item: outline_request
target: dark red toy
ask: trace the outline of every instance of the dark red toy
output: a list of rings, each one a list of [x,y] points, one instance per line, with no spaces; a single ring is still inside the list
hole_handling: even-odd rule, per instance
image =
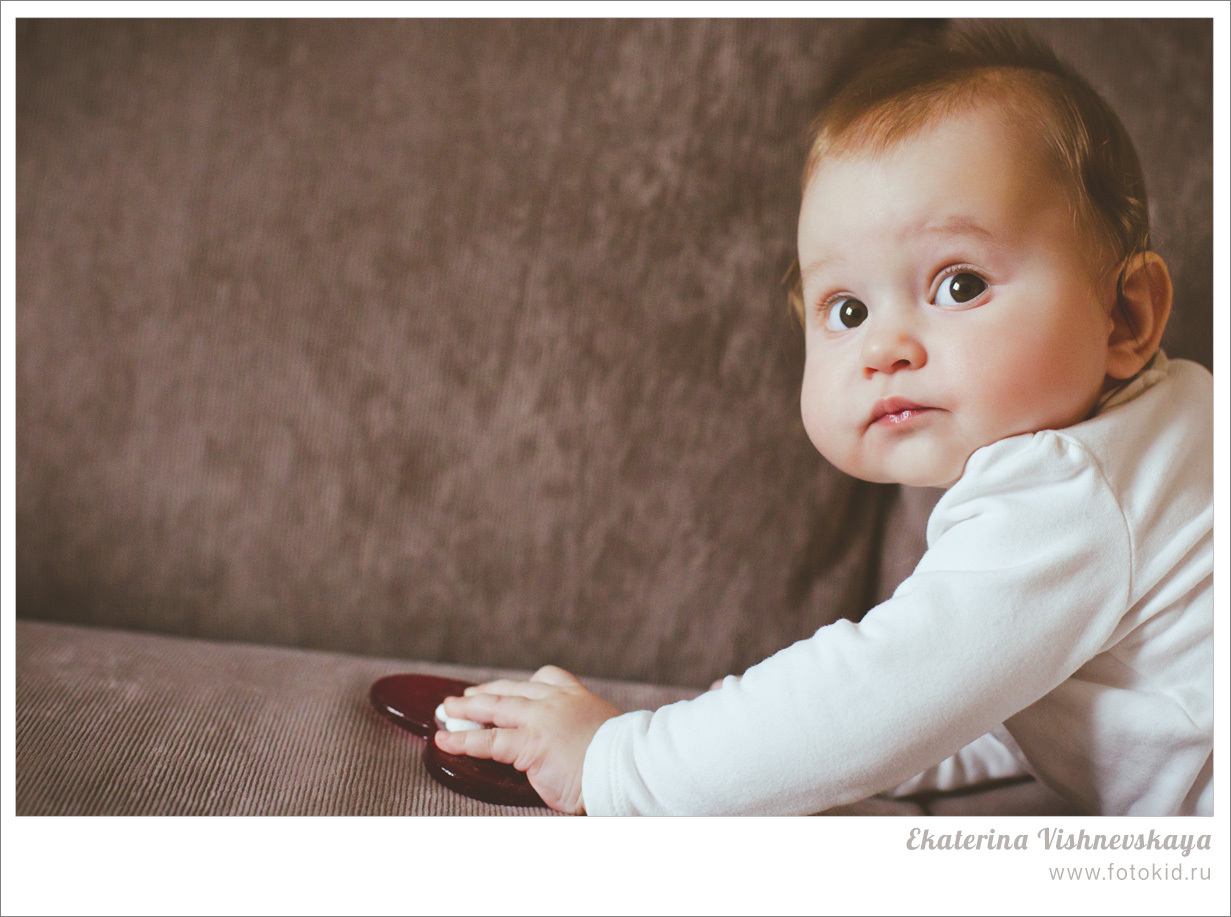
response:
[[[459,696],[471,683],[455,679],[431,675],[403,674],[382,678],[373,683],[369,693],[371,703],[379,712],[402,728],[428,740],[424,753],[424,764],[430,776],[449,789],[478,800],[495,804],[529,807],[545,807],[544,803],[524,774],[509,765],[490,760],[449,754],[439,749],[432,739],[438,728],[434,712],[447,696]]]

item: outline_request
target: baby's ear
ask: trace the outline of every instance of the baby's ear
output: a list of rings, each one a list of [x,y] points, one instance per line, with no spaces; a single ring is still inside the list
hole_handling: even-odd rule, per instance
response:
[[[1170,313],[1173,291],[1169,272],[1163,259],[1154,252],[1146,251],[1130,258],[1125,267],[1117,304],[1111,313],[1112,326],[1108,341],[1107,375],[1116,379],[1128,379],[1135,375],[1157,351]]]

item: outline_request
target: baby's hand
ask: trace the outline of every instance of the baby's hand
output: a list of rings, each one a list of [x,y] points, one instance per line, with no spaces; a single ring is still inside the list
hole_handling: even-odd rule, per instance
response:
[[[585,689],[573,675],[553,665],[540,668],[527,682],[500,680],[467,688],[462,698],[447,698],[444,703],[449,716],[493,724],[496,728],[458,732],[437,731],[434,741],[443,751],[506,762],[526,773],[530,783],[550,807],[571,814],[585,814],[581,790],[582,767],[588,745],[603,722],[622,713],[618,708]]]

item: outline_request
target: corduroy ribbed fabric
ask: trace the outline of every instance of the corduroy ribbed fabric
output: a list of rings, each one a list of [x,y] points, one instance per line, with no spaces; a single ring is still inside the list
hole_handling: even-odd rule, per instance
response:
[[[422,767],[423,740],[382,718],[369,704],[367,691],[376,678],[403,672],[423,672],[477,681],[517,673],[290,649],[213,642],[19,620],[17,627],[17,814],[30,815],[433,815],[550,814],[543,808],[501,807],[469,799],[435,784]],[[696,692],[597,680],[590,687],[628,709],[671,702]]]

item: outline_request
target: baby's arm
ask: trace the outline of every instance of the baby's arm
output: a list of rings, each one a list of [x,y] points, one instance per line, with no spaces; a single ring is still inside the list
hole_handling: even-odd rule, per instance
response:
[[[435,742],[443,751],[506,762],[525,772],[532,786],[550,807],[570,814],[585,814],[582,792],[582,769],[587,748],[601,724],[621,713],[619,709],[585,689],[573,675],[553,665],[540,668],[527,682],[500,680],[467,688],[463,697],[445,699],[445,710],[450,716],[491,724],[496,728],[458,732],[437,731]]]
[[[857,623],[838,621],[692,700],[619,717],[601,726],[591,741],[583,777],[587,811],[597,814],[785,814],[821,811],[893,788],[955,753],[1054,690],[1107,644],[1130,602],[1131,545],[1121,508],[1098,466],[1079,447],[1056,433],[1008,439],[971,456],[973,475],[953,487],[941,500],[929,524],[929,550],[913,575],[888,599]]]

